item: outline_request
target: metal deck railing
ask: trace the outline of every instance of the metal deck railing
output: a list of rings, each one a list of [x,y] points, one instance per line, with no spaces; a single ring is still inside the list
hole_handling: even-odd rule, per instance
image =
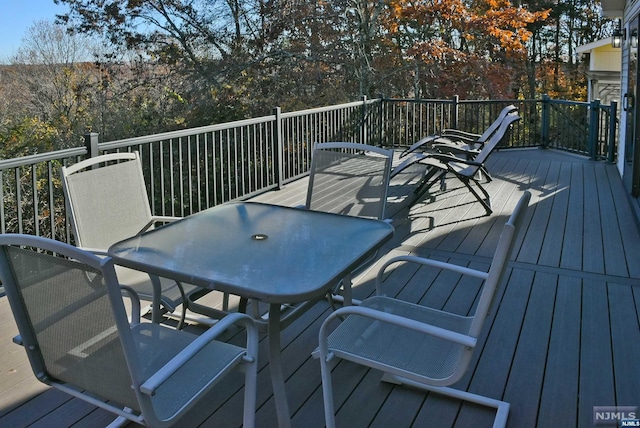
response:
[[[376,99],[293,112],[283,112],[275,108],[272,115],[233,122],[108,142],[99,142],[98,134],[87,134],[85,146],[0,161],[0,231],[35,234],[73,243],[67,218],[59,172],[60,166],[71,164],[86,157],[114,151],[140,151],[154,214],[185,216],[228,201],[243,199],[277,188],[308,173],[313,143],[328,141],[349,141],[396,148],[406,147],[423,136],[437,133],[446,127],[481,133],[507,104],[516,104],[523,119],[514,126],[500,147],[510,148],[541,146],[574,152],[596,159],[615,160],[616,105],[604,106],[597,102],[589,103],[552,100],[545,97],[541,100],[422,100]]]

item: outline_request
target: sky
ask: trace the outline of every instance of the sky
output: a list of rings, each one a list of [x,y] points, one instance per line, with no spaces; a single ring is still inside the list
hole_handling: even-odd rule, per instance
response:
[[[60,14],[66,12],[69,7],[63,6],[55,5],[53,0],[0,0],[0,63],[7,63],[10,57],[17,51],[21,44],[22,39],[26,34],[27,30],[37,21],[45,20],[53,22],[56,14]]]

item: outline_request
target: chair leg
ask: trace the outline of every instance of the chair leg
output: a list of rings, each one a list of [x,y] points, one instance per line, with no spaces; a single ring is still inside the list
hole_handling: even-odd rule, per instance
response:
[[[331,368],[328,361],[326,361],[326,357],[320,355],[320,360],[322,384],[325,416],[325,423],[327,428],[335,428],[335,418],[331,374]]]
[[[440,387],[428,385],[398,376],[386,373],[382,377],[383,381],[401,385],[405,385],[419,389],[429,391],[454,398],[465,401],[496,409],[496,416],[494,420],[493,428],[504,428],[507,422],[510,404],[506,402],[463,391],[448,387]]]
[[[443,180],[447,172],[435,167],[431,167],[428,172],[418,185],[414,192],[415,196],[413,200],[410,205],[411,207],[420,200],[438,180]]]
[[[479,202],[482,204],[486,211],[487,215],[491,215],[493,211],[490,205],[490,196],[486,190],[482,186],[480,183],[474,180],[477,186],[483,194],[484,198],[481,197],[478,193],[473,187],[470,182],[471,180],[467,178],[460,177],[460,179],[463,183]]]

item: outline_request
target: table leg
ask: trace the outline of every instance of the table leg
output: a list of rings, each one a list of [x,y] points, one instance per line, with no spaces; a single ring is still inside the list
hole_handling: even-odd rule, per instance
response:
[[[269,361],[274,399],[278,420],[278,424],[280,428],[289,428],[291,424],[288,402],[286,394],[284,376],[282,366],[281,354],[280,331],[281,304],[270,304],[269,309],[268,331],[269,351]]]
[[[162,319],[161,304],[161,298],[162,288],[160,280],[158,276],[150,274],[150,279],[152,283],[153,288],[152,305],[152,309],[151,318],[153,323],[160,323]],[[186,308],[182,309],[186,311]]]
[[[343,305],[346,306],[350,306],[353,304],[352,293],[352,277],[351,272],[344,277],[342,281],[343,287]]]

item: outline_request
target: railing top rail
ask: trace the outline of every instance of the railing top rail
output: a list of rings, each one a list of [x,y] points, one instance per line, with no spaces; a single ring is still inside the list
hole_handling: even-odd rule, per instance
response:
[[[425,99],[405,98],[385,98],[384,101],[387,102],[408,102],[415,103],[424,104],[431,103],[429,104],[438,103],[453,103],[453,99]]]
[[[532,103],[540,102],[540,100],[534,99],[501,99],[497,100],[459,100],[457,104],[505,104],[509,103],[512,104],[525,103],[534,102]]]
[[[583,106],[588,106],[592,103],[588,102],[580,101],[557,100],[553,99],[549,99],[548,102],[552,104],[566,105]]]
[[[88,153],[86,147],[78,147],[76,148],[72,148],[60,150],[52,152],[42,153],[4,160],[0,160],[0,171],[30,165],[56,160],[63,159],[75,156],[84,156]]]
[[[275,115],[270,115],[261,117],[241,120],[219,124],[210,125],[194,128],[190,128],[185,130],[181,130],[124,139],[101,143],[99,145],[102,150],[113,149],[154,142],[167,140],[206,133],[247,126],[275,121]]]
[[[321,107],[291,112],[286,112],[281,114],[281,118],[288,118],[301,116],[310,114],[319,113],[337,110],[353,107],[361,106],[364,104],[372,104],[382,101],[379,99],[364,100],[348,103],[330,106]]]

